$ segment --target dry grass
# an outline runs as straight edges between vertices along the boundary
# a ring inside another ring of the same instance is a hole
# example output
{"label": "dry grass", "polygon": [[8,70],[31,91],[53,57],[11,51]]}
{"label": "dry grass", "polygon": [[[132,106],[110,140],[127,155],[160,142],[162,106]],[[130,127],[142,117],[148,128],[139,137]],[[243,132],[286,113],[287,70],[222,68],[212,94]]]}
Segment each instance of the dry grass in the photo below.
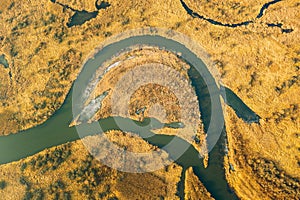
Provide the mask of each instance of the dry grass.
{"label": "dry grass", "polygon": [[[230,161],[237,166],[236,172],[226,177],[241,198],[247,198],[251,194],[260,198],[268,199],[265,189],[261,186],[264,182],[250,173],[252,168],[245,163],[240,154],[244,154],[253,158],[261,157],[275,162],[279,169],[299,181],[299,168],[297,164],[299,160],[299,110],[289,109],[295,105],[299,105],[299,53],[299,4],[296,0],[284,1],[271,6],[262,18],[256,20],[254,24],[233,28],[222,27],[213,25],[206,21],[191,18],[182,7],[179,1],[170,0],[164,1],[111,1],[112,6],[106,10],[102,10],[98,16],[83,25],[67,29],[65,25],[72,14],[69,10],[63,11],[62,7],[52,3],[48,0],[36,1],[16,1],[14,6],[9,10],[5,9],[11,4],[8,0],[0,6],[2,13],[0,35],[5,38],[1,40],[0,53],[5,55],[9,63],[12,76],[10,84],[8,71],[1,70],[1,85],[8,86],[5,99],[0,99],[1,134],[15,133],[22,129],[26,129],[43,122],[60,106],[81,68],[81,64],[88,56],[90,51],[99,45],[105,38],[107,31],[113,35],[129,29],[147,26],[170,28],[185,34],[202,45],[221,74],[223,83],[237,93],[242,100],[262,118],[261,125],[251,125],[245,124],[231,111],[227,111],[226,123],[230,146]],[[258,8],[266,1],[243,1],[239,3],[245,7],[241,15],[233,15],[240,9],[234,10],[229,8],[233,1],[220,5],[226,14],[220,16],[218,11],[211,7],[216,1],[202,3],[197,9],[205,9],[205,16],[212,16],[225,22],[225,16],[230,16],[230,23],[246,19],[252,19],[257,13]],[[266,23],[282,23],[284,28],[293,28],[292,33],[283,33],[279,27],[267,27]],[[83,1],[71,2],[74,8],[90,10],[89,3]],[[45,99],[47,107],[35,109],[34,105],[39,105]],[[44,41],[47,45],[36,53],[36,48]],[[66,54],[69,49],[75,49],[74,55]],[[26,21],[30,23],[25,27],[18,23]],[[240,143],[246,146],[247,152],[242,151]],[[55,15],[55,20],[51,21],[51,14]],[[61,91],[61,97],[53,95]],[[123,23],[126,19],[130,19],[128,24]]]}
{"label": "dry grass", "polygon": [[195,199],[202,200],[212,200],[215,198],[212,198],[210,194],[206,189],[198,178],[194,173],[192,168],[191,167],[186,170],[185,175],[186,180],[185,181],[185,199],[188,200],[197,200]]}

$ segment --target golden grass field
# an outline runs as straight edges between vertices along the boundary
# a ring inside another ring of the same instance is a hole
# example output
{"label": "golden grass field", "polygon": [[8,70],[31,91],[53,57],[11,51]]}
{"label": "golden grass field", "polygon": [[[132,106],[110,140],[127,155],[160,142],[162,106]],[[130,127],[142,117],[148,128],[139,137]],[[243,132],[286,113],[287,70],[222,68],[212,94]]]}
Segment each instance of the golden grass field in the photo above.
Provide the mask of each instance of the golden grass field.
{"label": "golden grass field", "polygon": [[[48,0],[34,1],[24,1],[3,1],[0,6],[1,13],[0,44],[0,55],[4,54],[9,63],[9,68],[0,67],[0,135],[6,135],[16,133],[44,122],[60,107],[90,52],[109,36],[118,34],[124,31],[144,27],[154,27],[171,29],[186,35],[202,46],[209,56],[210,64],[218,69],[224,84],[232,90],[254,111],[261,117],[260,124],[247,124],[237,117],[231,108],[226,107],[224,114],[229,145],[229,156],[223,159],[226,166],[226,176],[230,185],[241,199],[292,199],[299,198],[300,170],[300,113],[299,109],[300,95],[300,68],[299,3],[295,0],[282,1],[272,5],[265,11],[263,17],[255,19],[265,0],[233,1],[222,2],[217,0],[205,1],[187,0],[186,4],[195,11],[209,18],[215,19],[223,23],[237,23],[242,21],[253,20],[251,24],[234,28],[214,25],[207,21],[192,17],[186,13],[179,0],[154,1],[130,0],[121,1],[111,0],[109,8],[100,11],[97,17],[79,26],[67,27],[66,24],[74,12]],[[18,183],[22,173],[31,181],[35,181],[32,190],[41,182],[49,183],[55,181],[55,177],[60,177],[60,173],[65,173],[63,165],[57,172],[50,173],[41,180],[37,179],[39,172],[32,173],[30,169],[21,173],[18,169],[22,162],[0,166],[0,174],[10,183],[5,190],[0,190],[0,195],[13,196],[14,199],[20,199],[25,192],[25,186]],[[62,3],[79,10],[95,11],[94,2],[83,0],[57,0]],[[163,195],[174,198],[174,184],[170,185],[163,183],[167,190]],[[128,195],[132,192],[112,190],[109,197]],[[174,179],[178,180],[180,166],[176,166],[171,174]],[[122,176],[117,172],[104,167],[116,180]],[[72,154],[74,160],[83,160],[85,155]],[[67,186],[67,191],[77,191],[77,185]],[[135,181],[138,175],[127,176],[126,181]],[[159,178],[152,181],[150,173],[145,181],[159,183]],[[75,150],[81,148],[79,141],[71,145]],[[282,24],[282,27],[269,27],[267,23]],[[230,171],[228,166],[229,161],[235,168],[235,172]],[[108,182],[109,187],[114,188],[117,182]],[[160,176],[168,177],[167,173],[162,171]],[[293,29],[288,34],[282,29]],[[72,162],[70,158],[65,164]],[[59,193],[63,192],[58,188]]]}

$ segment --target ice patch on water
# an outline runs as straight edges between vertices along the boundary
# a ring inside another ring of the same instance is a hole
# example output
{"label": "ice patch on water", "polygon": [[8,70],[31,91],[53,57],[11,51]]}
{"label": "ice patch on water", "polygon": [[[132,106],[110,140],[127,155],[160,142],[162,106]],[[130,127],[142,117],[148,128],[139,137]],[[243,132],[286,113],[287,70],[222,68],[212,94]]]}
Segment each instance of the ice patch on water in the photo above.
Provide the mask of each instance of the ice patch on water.
{"label": "ice patch on water", "polygon": [[86,122],[90,119],[100,110],[102,106],[102,102],[107,95],[108,95],[109,91],[106,91],[100,95],[96,98],[90,101],[90,103],[86,106],[83,109],[77,118],[76,123],[82,123]]}
{"label": "ice patch on water", "polygon": [[104,76],[105,75],[111,70],[116,67],[122,62],[120,61],[118,61],[114,63],[113,64],[108,66],[104,71],[104,72],[97,77],[95,79],[95,75],[93,76],[89,82],[88,86],[86,88],[83,93],[81,100],[81,102],[86,102],[89,97],[99,82]]}

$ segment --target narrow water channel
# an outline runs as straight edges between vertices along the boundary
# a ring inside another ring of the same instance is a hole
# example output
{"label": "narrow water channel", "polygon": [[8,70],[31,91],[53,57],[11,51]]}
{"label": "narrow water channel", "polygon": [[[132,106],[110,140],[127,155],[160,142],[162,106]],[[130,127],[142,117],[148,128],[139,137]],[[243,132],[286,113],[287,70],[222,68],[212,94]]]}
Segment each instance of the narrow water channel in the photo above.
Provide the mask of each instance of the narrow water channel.
{"label": "narrow water channel", "polygon": [[[204,20],[214,25],[223,26],[227,27],[234,28],[241,26],[246,26],[250,24],[254,23],[255,20],[246,20],[241,22],[235,23],[229,23],[221,22],[205,16],[194,11],[186,4],[184,0],[180,0],[181,3],[183,7],[190,16]],[[282,1],[283,0],[273,0],[262,5],[261,9],[260,9],[258,14],[256,17],[256,19],[262,18],[264,14],[267,9],[272,5]]]}

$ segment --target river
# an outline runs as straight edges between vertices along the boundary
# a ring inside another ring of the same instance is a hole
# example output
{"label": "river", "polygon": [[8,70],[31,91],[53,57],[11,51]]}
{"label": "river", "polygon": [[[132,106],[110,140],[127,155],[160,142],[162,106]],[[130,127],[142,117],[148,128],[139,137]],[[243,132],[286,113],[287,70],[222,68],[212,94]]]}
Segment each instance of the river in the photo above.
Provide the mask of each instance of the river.
{"label": "river", "polygon": [[[225,125],[221,122],[215,121],[212,115],[217,115],[223,119],[223,113],[220,98],[220,90],[213,77],[203,62],[196,55],[183,45],[173,40],[168,39],[161,36],[151,35],[145,35],[127,38],[109,45],[97,53],[94,58],[89,60],[85,65],[60,109],[55,112],[53,116],[44,123],[36,127],[7,136],[0,137],[0,152],[6,152],[0,154],[0,164],[8,163],[14,161],[36,154],[44,149],[80,139],[75,127],[68,127],[73,118],[72,107],[74,97],[78,96],[85,89],[79,87],[90,80],[97,67],[107,59],[112,57],[118,51],[127,47],[138,44],[143,44],[162,47],[172,52],[181,52],[183,59],[188,61],[192,67],[189,72],[189,76],[198,96],[201,115],[205,129],[208,133],[208,141],[213,141],[217,138],[221,137],[216,144],[211,142],[209,164],[207,168],[203,168],[203,162],[195,148],[191,145],[185,153],[178,159],[174,161],[185,169],[191,166],[194,168],[196,174],[215,199],[238,199],[232,190],[228,187],[225,177],[223,164],[224,150]],[[106,118],[90,124],[83,124],[78,126],[86,127],[92,130],[93,125],[100,124],[103,131],[114,129],[119,129],[114,118]],[[163,147],[174,138],[174,136],[160,135],[156,135],[152,137],[145,138],[148,142],[159,147]],[[132,127],[131,119],[117,117],[117,121],[122,121],[122,124],[131,124],[126,129],[131,132],[135,133],[141,126]],[[183,199],[183,186],[179,183],[179,193]],[[235,101],[227,100],[231,102],[241,101],[236,95],[230,95]],[[182,144],[187,143],[185,140],[175,137]],[[172,148],[165,149],[172,157]],[[97,134],[99,132],[91,131],[87,135]],[[194,70],[196,65],[200,71]],[[245,104],[239,104],[239,109],[242,106]],[[217,130],[221,130],[222,134],[218,133]],[[76,85],[76,91],[73,89]]]}

